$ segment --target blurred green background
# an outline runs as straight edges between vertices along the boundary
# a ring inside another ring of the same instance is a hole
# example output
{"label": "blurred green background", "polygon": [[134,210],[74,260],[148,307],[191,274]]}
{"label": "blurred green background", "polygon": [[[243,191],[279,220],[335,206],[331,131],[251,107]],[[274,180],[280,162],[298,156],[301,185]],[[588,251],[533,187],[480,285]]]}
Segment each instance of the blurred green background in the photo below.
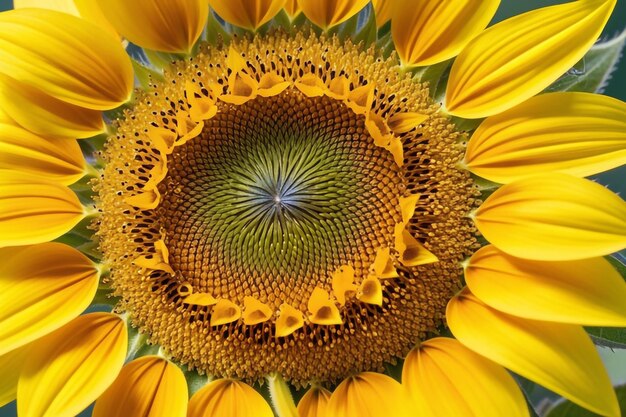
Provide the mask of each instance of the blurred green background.
{"label": "blurred green background", "polygon": [[[563,3],[565,1],[549,0],[503,0],[499,10],[495,17],[494,23],[526,11],[553,4]],[[601,348],[601,353],[611,377],[615,384],[626,383],[626,351],[613,351],[609,349]],[[618,0],[616,8],[602,35],[603,40],[613,38],[626,28],[626,0]],[[619,168],[596,177],[597,181],[607,186],[624,197],[626,193],[626,166]],[[614,73],[608,87],[603,93],[626,101],[626,57]],[[0,417],[16,417],[15,403],[0,408]],[[12,0],[0,0],[0,11],[12,9]],[[90,416],[89,408],[78,417],[86,417]]]}

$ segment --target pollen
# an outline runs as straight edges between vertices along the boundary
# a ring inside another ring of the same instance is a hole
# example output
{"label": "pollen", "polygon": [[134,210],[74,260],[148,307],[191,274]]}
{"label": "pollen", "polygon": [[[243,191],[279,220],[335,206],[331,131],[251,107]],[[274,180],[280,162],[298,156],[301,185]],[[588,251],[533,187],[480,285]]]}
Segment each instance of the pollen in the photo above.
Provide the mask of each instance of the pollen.
{"label": "pollen", "polygon": [[216,377],[234,377],[254,382],[275,371],[298,387],[314,381],[327,385],[360,371],[381,371],[442,325],[446,303],[461,286],[461,262],[477,248],[476,233],[467,214],[479,204],[477,189],[467,172],[456,168],[463,155],[464,134],[455,130],[429,98],[428,87],[400,74],[392,59],[379,58],[374,50],[313,34],[277,32],[252,39],[236,39],[227,47],[202,47],[194,57],[172,63],[161,82],[154,81],[118,122],[102,156],[108,164],[95,189],[101,216],[96,226],[101,251],[113,267],[109,279],[120,301],[117,309],[128,313],[132,322],[178,362]]}

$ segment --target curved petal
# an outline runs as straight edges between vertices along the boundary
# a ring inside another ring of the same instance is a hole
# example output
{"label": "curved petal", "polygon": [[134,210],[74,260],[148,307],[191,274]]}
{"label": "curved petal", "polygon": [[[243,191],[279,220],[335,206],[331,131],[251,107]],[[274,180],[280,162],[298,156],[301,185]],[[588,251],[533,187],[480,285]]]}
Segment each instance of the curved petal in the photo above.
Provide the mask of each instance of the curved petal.
{"label": "curved petal", "polygon": [[299,417],[326,417],[329,415],[327,407],[331,394],[329,391],[321,387],[315,386],[309,389],[300,400],[297,407]]}
{"label": "curved petal", "polygon": [[621,198],[597,183],[563,174],[556,173],[547,175],[540,175],[520,180],[503,186],[491,195],[476,211],[474,220],[478,228],[490,242],[506,253],[521,258],[553,261],[582,259],[606,255],[620,250],[626,246],[626,203]]}
{"label": "curved petal", "polygon": [[92,262],[76,249],[60,243],[44,243],[39,245],[19,247],[0,248],[0,258],[3,262],[0,266],[0,303],[3,307],[0,313],[0,355],[26,344],[64,325],[82,313],[89,305],[95,295],[98,285],[98,272]]}
{"label": "curved petal", "polygon": [[177,366],[163,358],[155,356],[144,356],[125,365],[115,381],[100,397],[96,402],[93,412],[93,417],[125,417],[130,416],[153,417],[185,417],[187,410],[187,383],[183,373]]}
{"label": "curved petal", "polygon": [[297,0],[286,0],[284,7],[284,9],[288,15],[292,20],[296,17],[301,13],[301,10]]}
{"label": "curved petal", "polygon": [[397,417],[407,417],[412,416],[413,407],[408,400],[407,394],[401,385],[390,377],[382,374],[370,372],[364,372],[351,377],[347,378],[335,389],[327,405],[328,415],[335,417],[378,417],[386,415]]}
{"label": "curved petal", "polygon": [[211,382],[194,394],[189,401],[188,417],[229,417],[233,416],[242,417],[274,417],[273,412],[269,405],[258,392],[248,385],[240,381],[228,379],[220,379]]}
{"label": "curved petal", "polygon": [[615,393],[601,360],[593,344],[582,327],[572,325],[530,320],[508,315],[492,309],[478,300],[470,291],[466,289],[449,302],[446,315],[451,331],[460,342],[474,351],[551,390],[602,416],[619,417],[620,413]]}
{"label": "curved petal", "polygon": [[391,29],[393,40],[403,65],[410,66],[427,66],[444,61],[455,56],[477,35],[484,30],[493,17],[501,0],[467,0],[455,1],[423,0],[399,0],[396,4],[393,13]]}
{"label": "curved petal", "polygon": [[25,362],[29,358],[28,351],[31,345],[27,345],[11,351],[3,355],[0,355],[0,368],[2,371],[2,378],[0,378],[0,408],[16,399],[18,381],[21,370]]}
{"label": "curved petal", "polygon": [[305,16],[315,24],[325,30],[341,23],[349,19],[359,12],[368,4],[369,0],[297,0]]}
{"label": "curved petal", "polygon": [[62,185],[16,171],[0,171],[0,247],[26,245],[45,242],[53,240],[70,230],[81,220],[86,216],[85,211],[77,197],[70,189]]}
{"label": "curved petal", "polygon": [[288,3],[284,0],[209,0],[209,4],[214,11],[222,18],[228,22],[237,26],[254,30],[270,20]]}
{"label": "curved petal", "polygon": [[0,74],[0,104],[12,119],[19,124],[37,134],[65,138],[85,138],[97,135],[105,131],[105,126],[100,111],[80,107],[57,99],[27,84],[12,78],[6,75]]}
{"label": "curved petal", "polygon": [[409,353],[405,360],[402,373],[402,382],[418,406],[425,410],[424,415],[438,417],[462,416],[467,417],[529,417],[529,411],[526,401],[519,387],[511,375],[502,367],[468,349],[455,339],[445,338],[436,338],[426,341]]}
{"label": "curved petal", "polygon": [[13,5],[14,9],[27,8],[43,8],[57,11],[80,17],[100,26],[108,31],[117,37],[117,33],[111,24],[107,21],[97,3],[92,0],[13,0]]}
{"label": "curved petal", "polygon": [[43,91],[60,100],[77,106],[101,110],[117,107],[128,100],[133,87],[133,70],[130,60],[118,39],[100,28],[82,19],[64,13],[43,9],[21,9],[0,13],[0,72]]}
{"label": "curved petal", "polygon": [[372,4],[374,8],[375,15],[377,28],[380,28],[391,19],[393,10],[394,0],[372,0]]}
{"label": "curved petal", "polygon": [[626,327],[626,284],[620,275],[605,258],[593,258],[575,261],[553,262],[524,260],[507,255],[491,245],[482,248],[473,255],[465,270],[465,276],[468,287],[482,301],[494,308],[509,314],[530,319],[560,322],[593,326],[609,326]]}
{"label": "curved petal", "polygon": [[85,161],[81,149],[76,141],[63,139],[48,139],[35,135],[21,127],[0,122],[0,169],[20,171],[45,177],[65,185],[72,184],[83,176],[85,172]]}
{"label": "curved petal", "polygon": [[452,66],[446,93],[446,107],[450,114],[466,118],[480,118],[500,113],[539,93],[579,61],[598,38],[615,5],[616,0],[584,0],[538,9],[506,20],[491,27],[478,36],[463,49]]}
{"label": "curved petal", "polygon": [[22,417],[38,417],[42,416],[73,417],[95,400],[114,381],[122,367],[126,355],[127,343],[127,333],[124,321],[116,315],[108,313],[93,313],[79,317],[63,327],[34,343],[19,378],[17,396],[18,414]]}
{"label": "curved petal", "polygon": [[553,171],[562,172],[578,176],[592,175],[626,164],[626,103],[611,97],[596,94],[572,92],[561,92],[536,96],[517,106],[498,115],[487,118],[476,130],[468,144],[465,159],[466,166],[474,173],[495,182],[506,183],[531,175]]}
{"label": "curved petal", "polygon": [[[118,32],[132,42],[142,47],[154,50],[169,52],[189,52],[201,34],[208,17],[208,5],[207,0],[169,0],[165,1],[143,0],[126,1],[122,0],[89,0],[100,3],[103,14]],[[139,19],[142,24],[137,24]]]}

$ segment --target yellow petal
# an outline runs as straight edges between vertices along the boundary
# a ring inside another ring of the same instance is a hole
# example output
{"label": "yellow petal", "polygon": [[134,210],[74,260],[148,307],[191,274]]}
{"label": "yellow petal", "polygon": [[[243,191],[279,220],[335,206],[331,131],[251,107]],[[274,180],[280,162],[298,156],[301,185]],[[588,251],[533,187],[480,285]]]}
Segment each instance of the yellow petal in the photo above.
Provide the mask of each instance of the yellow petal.
{"label": "yellow petal", "polygon": [[429,116],[421,113],[413,112],[401,112],[397,113],[389,118],[389,126],[395,133],[399,134],[408,132],[416,128],[426,120],[427,120]]}
{"label": "yellow petal", "polygon": [[102,119],[100,111],[80,107],[73,104],[61,101],[27,84],[0,73],[0,104],[4,110],[13,120],[34,133],[46,136],[69,138],[85,138],[100,134],[105,131],[105,125]]}
{"label": "yellow petal", "polygon": [[63,13],[42,9],[20,9],[5,12],[0,15],[0,72],[27,83],[63,101],[83,107],[102,110],[116,107],[128,100],[133,87],[133,70],[130,60],[118,39],[100,28],[82,19]]}
{"label": "yellow petal", "polygon": [[161,238],[154,243],[155,252],[143,255],[134,260],[134,264],[139,267],[151,270],[157,270],[164,271],[172,275],[175,274],[169,263],[169,252],[165,243]]}
{"label": "yellow petal", "polygon": [[302,312],[296,309],[287,303],[283,303],[280,307],[280,311],[278,319],[276,321],[276,337],[286,337],[304,326],[304,318]]}
{"label": "yellow petal", "polygon": [[579,326],[524,319],[506,314],[490,308],[478,300],[469,290],[465,289],[461,294],[455,297],[449,302],[446,314],[448,324],[455,337],[467,347],[522,376],[526,377],[592,411],[605,416],[616,417],[620,416],[618,403],[610,381],[595,347],[583,329]]}
{"label": "yellow petal", "polygon": [[325,30],[331,27],[341,23],[349,19],[362,10],[370,0],[298,0],[299,5],[306,17],[318,26]]}
{"label": "yellow petal", "polygon": [[341,306],[345,305],[347,295],[356,291],[357,287],[354,283],[355,270],[352,266],[344,265],[332,274],[332,282],[333,294]]}
{"label": "yellow petal", "polygon": [[327,406],[330,399],[331,393],[322,387],[314,386],[308,390],[300,400],[297,407],[298,417],[328,417],[328,413]]}
{"label": "yellow petal", "polygon": [[21,127],[0,122],[0,169],[20,171],[42,176],[65,185],[72,184],[83,176],[85,172],[85,161],[81,149],[76,141],[63,139],[48,139],[35,135]]}
{"label": "yellow petal", "polygon": [[72,229],[86,214],[76,195],[68,187],[17,171],[0,171],[0,247],[26,245],[45,242],[55,239]]}
{"label": "yellow petal", "polygon": [[218,300],[214,298],[211,294],[205,293],[196,293],[189,295],[185,298],[183,302],[187,304],[192,304],[202,306],[208,306],[215,305]]}
{"label": "yellow petal", "polygon": [[187,409],[187,384],[183,373],[177,366],[163,358],[155,356],[146,356],[135,360],[124,366],[120,373],[115,381],[96,402],[93,412],[93,417],[126,417],[130,416],[153,417],[185,417]]}
{"label": "yellow petal", "polygon": [[166,154],[171,154],[174,148],[177,144],[178,134],[168,129],[162,128],[150,127],[147,133],[147,135],[151,142],[161,153]]}
{"label": "yellow petal", "polygon": [[154,209],[159,205],[160,201],[160,193],[156,187],[151,189],[146,189],[146,191],[136,195],[125,198],[125,202],[131,206],[143,209],[150,210]]}
{"label": "yellow petal", "polygon": [[557,171],[579,176],[588,176],[626,164],[626,104],[620,100],[596,94],[572,92],[560,92],[539,95],[501,114],[487,118],[474,133],[467,147],[465,163],[473,173],[495,182],[506,183],[534,174]]}
{"label": "yellow petal", "polygon": [[406,266],[414,266],[437,262],[438,258],[428,250],[412,236],[410,232],[406,229],[404,224],[400,223],[395,226],[395,248],[398,252],[400,257],[399,261]]}
{"label": "yellow petal", "polygon": [[357,294],[357,298],[359,301],[380,306],[382,306],[383,300],[382,284],[378,278],[373,276],[370,276],[363,280],[358,289]]}
{"label": "yellow petal", "polygon": [[383,416],[406,417],[411,416],[411,408],[405,391],[399,383],[386,375],[370,372],[364,372],[344,380],[333,392],[327,406],[328,415],[335,417],[379,417]]}
{"label": "yellow petal", "polygon": [[0,368],[2,371],[2,378],[0,378],[0,408],[16,399],[17,393],[17,386],[20,373],[24,363],[29,358],[28,351],[31,345],[27,345],[0,356]]}
{"label": "yellow petal", "polygon": [[249,325],[253,325],[268,321],[272,316],[272,311],[270,307],[264,303],[253,297],[247,296],[244,299],[244,311],[242,315],[244,324]]}
{"label": "yellow petal", "polygon": [[14,9],[25,8],[43,8],[58,11],[80,17],[100,26],[108,31],[117,37],[117,33],[111,24],[105,18],[100,8],[95,0],[13,0]]}
{"label": "yellow petal", "polygon": [[325,86],[322,80],[316,75],[311,73],[307,73],[301,77],[294,83],[295,87],[308,97],[316,97],[324,95]]}
{"label": "yellow petal", "polygon": [[519,387],[513,378],[505,369],[491,361],[473,352],[454,339],[446,338],[435,338],[426,341],[409,353],[405,360],[402,375],[402,382],[418,406],[425,410],[424,415],[436,417],[462,416],[467,417],[528,417],[529,413],[526,401]]}
{"label": "yellow petal", "polygon": [[427,66],[444,61],[455,56],[477,35],[484,30],[494,15],[499,5],[500,0],[475,0],[449,1],[427,0],[423,1],[405,0],[398,0],[393,12],[391,30],[394,43],[403,64],[409,66]]}
{"label": "yellow petal", "polygon": [[615,5],[616,0],[584,0],[538,9],[506,20],[489,28],[473,40],[458,56],[452,67],[446,92],[446,107],[450,114],[466,118],[480,118],[500,113],[528,99],[543,90],[580,60],[598,38]]}
{"label": "yellow petal", "polygon": [[309,319],[312,323],[322,325],[339,325],[343,323],[341,315],[337,307],[326,290],[321,289],[323,288],[316,287],[313,291],[308,302]]}
{"label": "yellow petal", "polygon": [[39,417],[44,416],[73,417],[99,397],[115,379],[122,368],[126,354],[127,344],[127,333],[124,321],[118,316],[108,313],[91,313],[77,318],[65,326],[37,341],[29,351],[29,359],[25,364],[19,377],[17,398],[18,414],[22,417]]}
{"label": "yellow petal", "polygon": [[392,18],[392,4],[394,7],[394,0],[372,0],[373,7],[375,12],[376,24],[379,29],[381,27]]}
{"label": "yellow petal", "polygon": [[524,260],[507,255],[491,245],[482,248],[473,255],[465,271],[467,285],[478,298],[490,306],[506,313],[530,319],[561,322],[594,326],[609,326],[626,327],[626,282],[604,257],[573,261],[552,262]]}
{"label": "yellow petal", "polygon": [[348,93],[347,99],[345,101],[346,105],[354,112],[359,115],[366,115],[370,113],[372,107],[374,96],[374,87],[372,83],[366,85],[358,87]]}
{"label": "yellow petal", "polygon": [[237,26],[249,29],[256,29],[273,18],[286,4],[286,0],[209,0],[210,7],[222,18],[226,21]]}
{"label": "yellow petal", "polygon": [[291,85],[291,82],[287,81],[281,76],[275,73],[266,73],[261,76],[258,85],[258,94],[263,97],[268,97],[278,95]]}
{"label": "yellow petal", "polygon": [[378,248],[374,262],[370,268],[370,272],[377,277],[383,279],[390,278],[394,278],[399,276],[393,262],[393,258],[391,256],[389,247]]}
{"label": "yellow petal", "polygon": [[[201,34],[208,17],[208,4],[206,0],[172,0],[155,2],[151,0],[135,0],[131,1],[117,0],[98,0],[101,5],[101,10],[107,19],[119,33],[133,43],[148,49],[169,52],[189,52]],[[142,19],[139,25],[137,19]]]}
{"label": "yellow petal", "polygon": [[301,14],[301,10],[297,0],[286,0],[284,7],[285,12],[286,11],[292,21],[297,15]]}
{"label": "yellow petal", "polygon": [[0,303],[3,307],[0,312],[0,355],[30,342],[64,325],[82,313],[89,305],[95,295],[98,285],[98,273],[92,262],[78,251],[69,246],[58,243],[44,243],[39,245],[20,247],[0,248],[0,259],[4,259],[0,267]]}
{"label": "yellow petal", "polygon": [[494,193],[480,206],[475,215],[475,222],[479,229],[489,241],[506,253],[522,258],[541,260],[574,260],[606,255],[620,250],[626,246],[626,203],[619,197],[597,183],[563,174],[554,173],[547,175],[540,175],[520,180],[503,186]]}
{"label": "yellow petal", "polygon": [[219,299],[212,310],[210,322],[210,326],[216,326],[231,323],[237,320],[241,317],[241,308],[236,304],[229,300],[223,299]]}
{"label": "yellow petal", "polygon": [[403,223],[405,226],[409,223],[415,212],[416,205],[421,195],[415,194],[404,196],[405,197],[399,197],[399,202]]}
{"label": "yellow petal", "polygon": [[220,379],[211,382],[194,394],[189,401],[188,417],[275,417],[269,405],[258,392],[248,385],[240,381],[228,379]]}

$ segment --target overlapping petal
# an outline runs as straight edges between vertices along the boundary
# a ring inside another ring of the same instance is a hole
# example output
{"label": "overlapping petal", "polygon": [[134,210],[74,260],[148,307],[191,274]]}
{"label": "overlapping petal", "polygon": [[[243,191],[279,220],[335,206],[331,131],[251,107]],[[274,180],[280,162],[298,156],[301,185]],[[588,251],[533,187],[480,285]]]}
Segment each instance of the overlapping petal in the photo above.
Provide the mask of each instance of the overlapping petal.
{"label": "overlapping petal", "polygon": [[98,2],[104,15],[117,31],[119,33],[130,41],[142,47],[154,50],[169,52],[188,52],[200,36],[208,17],[208,0],[135,0],[131,1],[119,0],[89,0]]}
{"label": "overlapping petal", "polygon": [[128,100],[133,86],[133,71],[130,61],[118,39],[99,27],[77,17],[64,13],[43,9],[21,9],[0,13],[0,72],[45,92],[62,101],[86,108],[102,110],[116,107]]}
{"label": "overlapping petal", "polygon": [[13,120],[36,134],[65,138],[87,138],[104,132],[105,126],[100,111],[81,107],[57,99],[40,90],[6,75],[0,74],[0,105]]}
{"label": "overlapping petal", "polygon": [[301,13],[301,10],[297,0],[286,0],[284,7],[284,9],[291,19],[295,18],[295,17]]}
{"label": "overlapping petal", "polygon": [[248,385],[240,381],[228,379],[220,379],[211,382],[194,394],[189,402],[188,417],[273,417],[274,415],[269,405],[258,392]]}
{"label": "overlapping petal", "polygon": [[27,345],[11,351],[3,355],[0,355],[0,368],[2,371],[2,378],[0,378],[0,408],[16,399],[17,393],[17,386],[22,366],[29,357],[28,352],[30,345]]}
{"label": "overlapping petal", "polygon": [[183,374],[179,367],[163,358],[155,356],[144,356],[125,365],[115,381],[96,402],[93,412],[93,417],[125,417],[130,416],[153,417],[185,417],[187,409],[187,383]]}
{"label": "overlapping petal", "polygon": [[490,196],[477,210],[474,217],[476,225],[488,240],[503,251],[511,255],[522,258],[553,261],[582,259],[606,255],[620,250],[626,246],[626,202],[598,183],[564,174],[554,173],[534,176],[504,185]]}
{"label": "overlapping petal", "polygon": [[297,407],[299,417],[325,417],[329,415],[327,407],[331,394],[329,391],[321,387],[316,386],[309,389],[300,400]]}
{"label": "overlapping petal", "polygon": [[0,259],[4,259],[0,267],[0,303],[3,307],[0,311],[0,355],[26,344],[64,325],[79,315],[88,307],[96,292],[98,285],[98,273],[93,263],[81,253],[72,247],[58,243],[44,243],[39,245],[20,247],[0,248]]}
{"label": "overlapping petal", "polygon": [[523,376],[528,378],[594,412],[609,417],[620,417],[620,412],[615,393],[601,360],[592,342],[581,326],[524,319],[506,314],[490,308],[475,297],[470,291],[466,289],[449,302],[446,314],[448,324],[455,337],[466,346],[478,353]]}
{"label": "overlapping petal", "polygon": [[49,181],[37,176],[33,176],[17,171],[0,171],[0,247],[26,245],[45,242],[53,240],[70,230],[86,215],[85,210],[75,194],[68,188],[60,184]]}
{"label": "overlapping petal", "polygon": [[586,176],[609,170],[626,163],[626,104],[619,100],[598,94],[561,92],[536,96],[505,112],[488,118],[478,127],[468,144],[465,161],[469,169],[476,174],[495,182],[506,183],[528,176],[544,172],[557,171],[579,176]]}
{"label": "overlapping petal", "polygon": [[364,372],[345,379],[333,392],[326,408],[329,416],[338,417],[378,417],[386,415],[397,417],[412,417],[413,408],[409,401],[405,391],[400,384],[388,376],[382,374],[370,372]]}
{"label": "overlapping petal", "polygon": [[0,169],[20,171],[43,176],[65,185],[71,184],[82,177],[85,172],[85,161],[79,146],[75,140],[55,139],[49,139],[38,136],[18,126],[4,123],[0,120]]}
{"label": "overlapping petal", "polygon": [[484,302],[494,308],[512,315],[531,319],[597,326],[611,326],[626,327],[626,284],[620,275],[605,258],[595,258],[573,261],[551,262],[524,260],[507,255],[491,245],[482,248],[473,255],[465,270],[466,283],[473,293]]}
{"label": "overlapping petal", "polygon": [[223,19],[232,24],[242,27],[254,30],[270,20],[288,3],[284,0],[209,0],[210,7]]}
{"label": "overlapping petal", "polygon": [[42,8],[54,10],[66,13],[80,17],[98,25],[112,34],[118,36],[116,31],[104,16],[96,0],[13,0],[13,5],[14,9],[27,8]]}
{"label": "overlapping petal", "polygon": [[468,349],[455,339],[445,338],[436,338],[426,341],[409,353],[405,360],[402,375],[402,381],[424,416],[443,417],[457,416],[470,417],[527,417],[529,413],[525,398],[516,382],[504,368]]}
{"label": "overlapping petal", "polygon": [[318,26],[324,29],[327,29],[348,20],[366,6],[369,0],[297,0],[306,17]]}
{"label": "overlapping petal", "polygon": [[121,370],[126,355],[127,343],[127,333],[125,324],[120,317],[109,313],[92,313],[80,317],[36,342],[29,351],[29,358],[24,365],[19,378],[17,395],[18,403],[18,414],[22,417],[39,417],[43,416],[66,417],[73,417],[89,405],[111,385]]}
{"label": "overlapping petal", "polygon": [[528,99],[543,90],[580,60],[598,38],[615,5],[616,0],[583,0],[534,10],[503,21],[484,31],[465,47],[452,66],[446,93],[446,107],[450,114],[466,118],[481,118],[500,113]]}
{"label": "overlapping petal", "polygon": [[391,30],[395,46],[399,56],[405,66],[425,66],[444,61],[455,56],[477,35],[484,30],[494,15],[499,5],[500,0],[470,0],[454,1],[422,0],[398,0],[394,6]]}
{"label": "overlapping petal", "polygon": [[391,19],[393,11],[393,6],[395,6],[394,0],[372,0],[372,4],[374,8],[376,23],[377,27],[380,28]]}

